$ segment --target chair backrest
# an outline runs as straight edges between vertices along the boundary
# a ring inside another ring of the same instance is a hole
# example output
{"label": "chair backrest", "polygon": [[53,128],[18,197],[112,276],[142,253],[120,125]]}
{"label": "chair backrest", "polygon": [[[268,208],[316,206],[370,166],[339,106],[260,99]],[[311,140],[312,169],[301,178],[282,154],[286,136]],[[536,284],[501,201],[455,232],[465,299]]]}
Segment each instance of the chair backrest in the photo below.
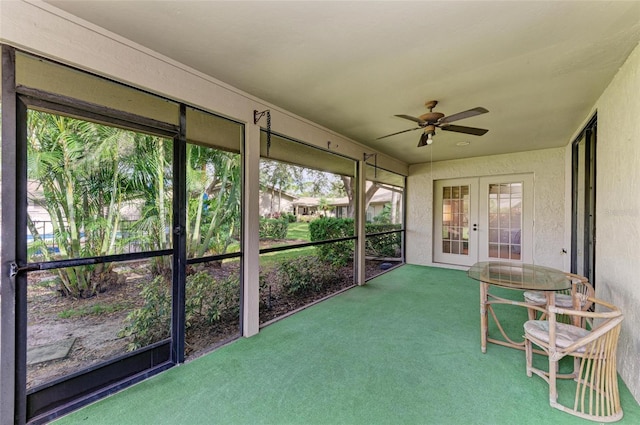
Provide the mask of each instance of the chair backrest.
{"label": "chair backrest", "polygon": [[571,295],[578,298],[581,302],[582,307],[579,309],[585,310],[589,310],[592,304],[592,303],[587,301],[588,297],[595,298],[595,291],[593,286],[589,283],[588,278],[575,274],[566,272],[565,275],[570,279],[572,284],[571,289]]}
{"label": "chair backrest", "polygon": [[621,312],[616,306],[589,296],[588,301],[595,305],[597,311],[580,311],[553,307],[549,307],[549,327],[550,345],[554,345],[557,320],[556,315],[566,315],[589,319],[597,324],[589,333],[575,341],[566,348],[550,347],[550,353],[554,353],[554,362],[565,356],[573,356],[581,359],[574,379],[577,383],[573,408],[561,405],[555,406],[563,410],[586,419],[599,421],[622,417],[618,387],[616,364],[616,352],[623,316]]}

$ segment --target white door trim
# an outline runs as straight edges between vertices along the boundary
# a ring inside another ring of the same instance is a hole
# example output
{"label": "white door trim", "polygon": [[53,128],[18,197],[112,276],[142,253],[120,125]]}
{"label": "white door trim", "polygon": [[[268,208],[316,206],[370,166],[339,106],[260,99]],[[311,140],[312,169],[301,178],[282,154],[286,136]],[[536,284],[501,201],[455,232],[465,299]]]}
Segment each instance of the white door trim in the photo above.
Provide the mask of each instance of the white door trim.
{"label": "white door trim", "polygon": [[[534,178],[533,173],[492,176],[486,176],[446,179],[434,181],[433,218],[433,262],[463,266],[470,266],[478,261],[496,260],[533,263],[534,240],[533,236],[534,222]],[[489,185],[499,183],[518,183],[522,183],[522,224],[520,236],[521,245],[520,259],[516,260],[501,259],[489,256]],[[443,253],[443,215],[447,214],[443,210],[443,188],[450,186],[469,186],[468,222],[463,230],[468,238],[468,251],[462,254]]]}

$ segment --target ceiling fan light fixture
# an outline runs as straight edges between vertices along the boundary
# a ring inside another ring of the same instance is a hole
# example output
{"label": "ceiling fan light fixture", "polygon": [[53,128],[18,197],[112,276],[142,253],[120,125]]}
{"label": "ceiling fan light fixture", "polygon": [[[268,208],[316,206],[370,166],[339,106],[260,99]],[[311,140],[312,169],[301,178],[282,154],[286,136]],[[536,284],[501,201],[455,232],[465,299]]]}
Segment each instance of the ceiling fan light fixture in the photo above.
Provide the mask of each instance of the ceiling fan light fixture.
{"label": "ceiling fan light fixture", "polygon": [[428,133],[427,137],[426,144],[429,145],[433,143],[433,138],[432,140],[433,133],[429,132],[431,133]]}

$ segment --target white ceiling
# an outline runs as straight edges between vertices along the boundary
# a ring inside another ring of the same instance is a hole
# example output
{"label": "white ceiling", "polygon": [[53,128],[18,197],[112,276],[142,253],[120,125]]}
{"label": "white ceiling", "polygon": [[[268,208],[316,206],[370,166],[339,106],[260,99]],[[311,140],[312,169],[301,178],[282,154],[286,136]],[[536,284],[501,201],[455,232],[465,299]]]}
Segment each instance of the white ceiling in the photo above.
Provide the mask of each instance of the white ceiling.
{"label": "white ceiling", "polygon": [[[49,3],[278,106],[409,163],[477,156],[564,146],[586,119],[601,94],[640,39],[640,2],[539,1],[521,2],[485,1],[372,2],[368,1],[333,2],[93,1],[53,1]],[[377,137],[417,126],[413,123],[393,116],[398,113],[418,116],[426,112],[423,102],[434,99],[440,102],[435,110],[449,115],[481,105],[491,112],[455,123],[490,130],[482,137],[439,131],[430,147],[417,148],[420,130],[376,141]],[[472,142],[464,148],[455,145],[462,141]]]}

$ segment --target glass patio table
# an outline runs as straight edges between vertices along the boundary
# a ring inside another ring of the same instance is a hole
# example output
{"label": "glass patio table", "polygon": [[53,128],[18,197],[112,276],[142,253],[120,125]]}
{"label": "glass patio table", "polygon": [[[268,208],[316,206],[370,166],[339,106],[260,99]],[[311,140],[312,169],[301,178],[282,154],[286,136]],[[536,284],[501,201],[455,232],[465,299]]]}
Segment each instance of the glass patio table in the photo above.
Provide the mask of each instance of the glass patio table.
{"label": "glass patio table", "polygon": [[[480,281],[480,317],[481,339],[481,350],[485,354],[487,342],[524,350],[524,341],[515,341],[507,336],[493,309],[493,304],[507,304],[528,307],[528,303],[503,298],[489,292],[490,285],[524,291],[543,291],[547,299],[547,306],[555,304],[555,292],[571,288],[571,282],[564,272],[552,268],[531,264],[494,261],[486,261],[474,264],[468,271],[468,277]],[[492,317],[504,340],[490,338],[488,334],[488,316],[490,312]]]}

